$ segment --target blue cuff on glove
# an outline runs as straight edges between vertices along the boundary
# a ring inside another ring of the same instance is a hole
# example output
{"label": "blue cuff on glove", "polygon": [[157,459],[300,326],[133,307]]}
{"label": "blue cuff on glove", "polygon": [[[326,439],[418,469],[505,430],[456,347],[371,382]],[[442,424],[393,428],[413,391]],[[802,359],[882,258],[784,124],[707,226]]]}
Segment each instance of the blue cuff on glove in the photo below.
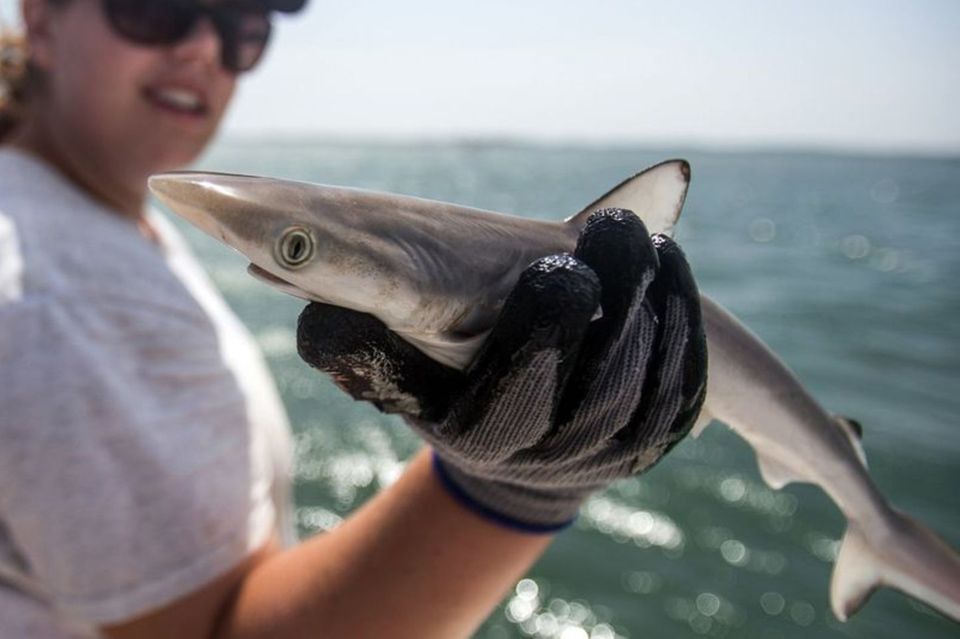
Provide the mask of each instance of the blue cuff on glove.
{"label": "blue cuff on glove", "polygon": [[441,484],[459,503],[480,516],[500,526],[514,531],[531,534],[548,534],[558,532],[567,528],[575,521],[575,517],[561,523],[544,525],[531,523],[519,520],[500,513],[477,501],[468,494],[459,486],[453,480],[436,451],[432,451],[432,466]]}

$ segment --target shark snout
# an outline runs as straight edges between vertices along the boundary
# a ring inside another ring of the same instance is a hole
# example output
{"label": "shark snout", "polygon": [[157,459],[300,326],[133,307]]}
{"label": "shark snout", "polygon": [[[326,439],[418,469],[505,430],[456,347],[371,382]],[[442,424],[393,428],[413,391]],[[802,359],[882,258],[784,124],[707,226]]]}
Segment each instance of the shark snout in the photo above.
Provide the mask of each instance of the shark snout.
{"label": "shark snout", "polygon": [[236,193],[227,185],[220,183],[217,177],[208,173],[188,172],[171,172],[151,176],[148,181],[148,186],[154,195],[174,212],[214,238],[223,239],[223,219],[236,205]]}
{"label": "shark snout", "polygon": [[259,177],[203,172],[178,171],[151,176],[148,186],[161,202],[202,231],[238,251],[263,270],[276,274],[276,269],[296,270],[310,261],[315,251],[314,236],[308,229],[301,209],[304,199],[304,191],[308,186]]}

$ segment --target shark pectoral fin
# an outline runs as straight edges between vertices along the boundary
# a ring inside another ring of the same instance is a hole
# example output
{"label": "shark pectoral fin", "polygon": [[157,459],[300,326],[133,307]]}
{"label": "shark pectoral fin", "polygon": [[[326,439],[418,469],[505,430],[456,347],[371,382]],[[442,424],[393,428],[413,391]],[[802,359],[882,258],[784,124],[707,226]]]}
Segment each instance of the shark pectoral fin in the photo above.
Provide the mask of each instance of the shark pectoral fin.
{"label": "shark pectoral fin", "polygon": [[771,457],[762,455],[758,449],[757,454],[757,459],[760,473],[765,483],[773,489],[778,490],[790,483],[801,481],[795,472],[780,462]]}
{"label": "shark pectoral fin", "polygon": [[565,220],[579,230],[584,226],[588,217],[597,209],[608,208],[621,208],[631,210],[641,218],[650,234],[660,233],[670,236],[682,209],[690,179],[690,166],[685,160],[669,160],[653,166],[622,182],[579,212]]}
{"label": "shark pectoral fin", "polygon": [[397,330],[397,334],[428,356],[444,365],[460,370],[465,369],[473,359],[489,332],[488,330],[478,334],[466,337],[444,333],[430,333],[408,332]]}

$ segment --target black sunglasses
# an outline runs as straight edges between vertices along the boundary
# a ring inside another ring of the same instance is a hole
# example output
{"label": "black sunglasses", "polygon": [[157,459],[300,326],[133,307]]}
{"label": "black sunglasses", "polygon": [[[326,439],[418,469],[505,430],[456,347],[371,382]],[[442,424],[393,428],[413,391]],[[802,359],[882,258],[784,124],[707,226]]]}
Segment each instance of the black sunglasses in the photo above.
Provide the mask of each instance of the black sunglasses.
{"label": "black sunglasses", "polygon": [[103,0],[104,9],[111,26],[117,34],[135,43],[143,45],[168,45],[176,43],[187,36],[201,17],[209,17],[221,40],[221,63],[224,68],[235,73],[252,69],[261,58],[269,39],[271,24],[267,12],[249,4],[228,3],[204,4],[188,0]]}

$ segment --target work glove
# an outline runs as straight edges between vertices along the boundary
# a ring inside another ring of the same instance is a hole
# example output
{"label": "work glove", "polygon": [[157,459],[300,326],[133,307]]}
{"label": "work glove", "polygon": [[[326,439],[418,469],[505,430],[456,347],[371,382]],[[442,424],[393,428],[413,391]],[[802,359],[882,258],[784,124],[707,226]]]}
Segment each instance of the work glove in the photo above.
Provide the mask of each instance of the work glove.
{"label": "work glove", "polygon": [[434,467],[446,489],[471,509],[510,528],[545,533],[569,525],[585,497],[614,480],[647,470],[689,432],[700,410],[705,392],[707,357],[697,288],[680,248],[668,236],[649,236],[642,222],[629,210],[607,209],[594,213],[581,233],[574,254],[545,256],[523,271],[493,327],[471,364],[463,372],[443,365],[420,352],[373,316],[315,302],[307,306],[298,320],[298,351],[307,363],[330,374],[337,385],[357,399],[371,402],[384,412],[398,414],[434,448]]}

